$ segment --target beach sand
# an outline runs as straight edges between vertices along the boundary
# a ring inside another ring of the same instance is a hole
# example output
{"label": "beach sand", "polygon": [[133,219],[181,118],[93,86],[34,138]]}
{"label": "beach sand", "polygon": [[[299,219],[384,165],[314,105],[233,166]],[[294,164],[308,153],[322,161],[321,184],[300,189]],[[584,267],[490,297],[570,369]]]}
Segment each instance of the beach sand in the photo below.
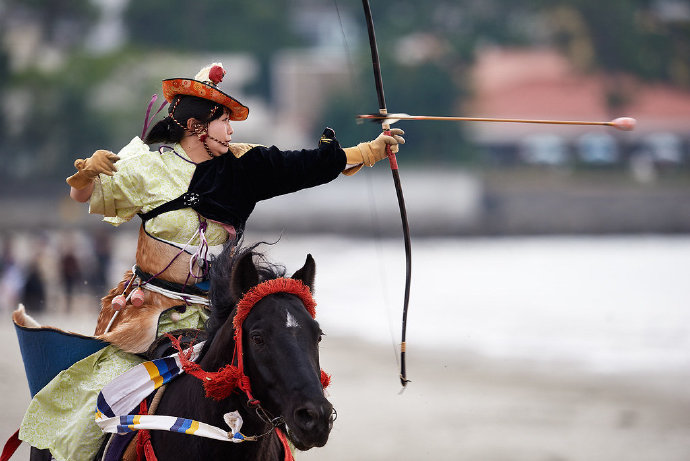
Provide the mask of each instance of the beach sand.
{"label": "beach sand", "polygon": [[[584,371],[571,364],[491,359],[461,351],[420,349],[408,343],[408,376],[412,381],[401,395],[394,346],[367,343],[357,339],[327,336],[322,343],[321,365],[333,378],[327,393],[339,413],[327,446],[296,454],[298,460],[433,460],[534,461],[685,461],[690,459],[690,391],[688,370],[683,374],[606,374]],[[30,398],[12,322],[5,316],[0,325],[0,365],[3,371],[0,381],[0,403],[3,413],[0,423],[0,436],[6,440],[18,427]],[[58,326],[88,325],[90,318],[82,313],[79,317],[61,318]],[[14,459],[28,459],[28,450],[24,445]]]}

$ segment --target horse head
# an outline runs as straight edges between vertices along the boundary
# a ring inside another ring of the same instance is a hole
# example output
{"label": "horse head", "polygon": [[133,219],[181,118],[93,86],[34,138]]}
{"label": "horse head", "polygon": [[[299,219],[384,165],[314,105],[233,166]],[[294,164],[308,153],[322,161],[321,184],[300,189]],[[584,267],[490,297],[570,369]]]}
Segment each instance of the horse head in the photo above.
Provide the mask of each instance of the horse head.
{"label": "horse head", "polygon": [[[235,257],[228,277],[212,277],[211,300],[216,316],[223,316],[223,310],[233,305],[231,313],[218,328],[211,345],[202,362],[203,367],[216,367],[231,363],[234,355],[241,373],[248,378],[249,388],[243,389],[249,397],[248,408],[255,407],[260,418],[284,429],[288,437],[297,449],[304,450],[325,445],[332,427],[334,410],[324,395],[319,358],[319,344],[322,334],[319,324],[313,317],[315,304],[311,298],[315,274],[315,263],[311,255],[307,256],[304,266],[288,278],[280,277],[265,264],[254,264],[255,253],[251,250]],[[297,289],[284,291],[271,281]],[[246,308],[248,295],[253,296],[250,307]],[[227,284],[223,287],[217,284],[223,280]],[[274,287],[266,291],[267,284]]]}

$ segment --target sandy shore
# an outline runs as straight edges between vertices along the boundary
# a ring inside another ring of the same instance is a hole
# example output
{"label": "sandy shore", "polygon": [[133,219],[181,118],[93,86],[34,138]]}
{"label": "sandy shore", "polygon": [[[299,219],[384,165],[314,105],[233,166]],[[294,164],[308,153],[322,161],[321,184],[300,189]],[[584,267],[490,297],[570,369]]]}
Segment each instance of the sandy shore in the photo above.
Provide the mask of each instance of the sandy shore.
{"label": "sandy shore", "polygon": [[[497,360],[449,350],[420,350],[408,345],[408,374],[413,381],[401,395],[394,347],[363,343],[356,339],[328,336],[322,344],[322,367],[333,376],[329,397],[338,410],[338,418],[326,447],[299,454],[297,459],[366,460],[597,461],[612,460],[641,461],[684,461],[690,459],[690,374],[610,375],[588,373],[561,363],[550,364]],[[11,321],[5,316],[0,325],[0,362],[3,372],[0,382],[0,401],[4,416],[0,421],[0,437],[7,439],[18,426],[29,400],[29,394]],[[78,332],[88,327],[89,319],[83,315],[73,319],[59,319],[60,326],[75,325]],[[23,447],[16,459],[27,459],[27,450]]]}

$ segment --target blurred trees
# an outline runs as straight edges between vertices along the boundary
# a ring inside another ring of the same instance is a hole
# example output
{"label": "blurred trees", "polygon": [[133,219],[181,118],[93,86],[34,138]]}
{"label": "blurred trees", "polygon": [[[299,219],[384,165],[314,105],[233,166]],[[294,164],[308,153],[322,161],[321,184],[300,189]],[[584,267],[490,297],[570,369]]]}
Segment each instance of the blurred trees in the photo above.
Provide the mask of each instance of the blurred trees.
{"label": "blurred trees", "polygon": [[88,0],[3,0],[0,4],[2,11],[2,22],[3,28],[10,26],[10,21],[23,21],[29,18],[38,23],[42,41],[55,47],[68,48],[83,40],[85,30],[89,30],[89,26],[97,14],[97,8]]}
{"label": "blurred trees", "polygon": [[[70,171],[73,158],[103,146],[116,148],[119,142],[116,126],[130,113],[93,103],[109,80],[135,55],[156,51],[178,53],[242,51],[257,57],[263,69],[250,91],[271,101],[269,63],[275,52],[283,48],[313,46],[308,33],[298,29],[293,17],[297,9],[330,8],[316,0],[253,2],[237,0],[165,0],[129,1],[123,19],[129,35],[125,48],[99,55],[89,50],[89,31],[100,13],[93,0],[0,0],[0,99],[3,103],[0,120],[5,130],[0,151],[4,176],[63,177]],[[477,53],[486,45],[522,46],[557,45],[581,70],[606,73],[610,80],[608,102],[613,111],[628,101],[627,75],[690,87],[690,21],[687,16],[668,13],[688,2],[677,0],[400,0],[372,3],[389,111],[417,114],[461,115],[472,90],[467,76]],[[350,49],[352,86],[324,101],[323,123],[336,127],[344,145],[378,133],[377,126],[357,127],[353,115],[377,111],[364,19],[360,2],[338,0],[338,12],[360,28],[348,32],[347,41],[357,45]],[[408,138],[406,162],[413,158],[423,161],[470,159],[461,124],[419,122]],[[302,28],[324,25],[300,23]]]}
{"label": "blurred trees", "polygon": [[4,0],[0,22],[4,47],[0,55],[0,93],[2,97],[3,141],[0,153],[3,163],[3,176],[23,178],[61,176],[72,169],[71,162],[66,162],[65,158],[72,158],[90,144],[94,145],[97,138],[103,139],[104,127],[88,103],[88,90],[100,80],[89,60],[78,55],[84,43],[84,35],[98,12],[88,0]]}
{"label": "blurred trees", "polygon": [[[467,75],[477,53],[486,45],[518,46],[549,45],[557,47],[583,72],[603,72],[607,85],[607,103],[612,115],[619,114],[635,91],[632,76],[645,80],[665,82],[690,88],[690,18],[673,15],[682,0],[467,0],[461,2],[446,0],[424,1],[398,0],[393,4],[372,1],[372,13],[375,23],[389,110],[418,114],[461,115],[463,102],[472,95]],[[420,159],[451,159],[467,155],[468,150],[463,148],[462,124],[413,123],[415,127],[405,150]],[[364,107],[367,112],[375,112],[375,96],[367,94],[367,103],[352,98],[332,101],[325,117],[345,122],[343,114],[363,111],[350,106]],[[356,81],[359,88],[374,88],[370,64],[365,64],[364,79]],[[359,2],[349,6],[349,13],[364,21]],[[343,103],[349,106],[344,112],[336,107]],[[362,28],[361,35],[366,37],[366,30]]]}
{"label": "blurred trees", "polygon": [[608,0],[604,2],[596,0],[538,0],[538,9],[543,11],[550,27],[553,40],[577,66],[585,70],[602,70],[606,72],[631,74],[645,79],[664,81],[683,86],[690,86],[690,21],[667,17],[662,12],[662,5],[669,2],[646,0]]}
{"label": "blurred trees", "polygon": [[602,71],[607,77],[607,103],[612,115],[624,108],[634,90],[625,76],[633,75],[642,79],[668,82],[679,86],[690,87],[690,21],[664,16],[663,7],[677,2],[645,0],[608,0],[604,2],[596,0],[538,0],[536,4],[550,28],[550,38],[569,58],[580,69],[586,71]]}
{"label": "blurred trees", "polygon": [[260,63],[259,79],[249,91],[270,98],[269,61],[277,49],[302,45],[290,24],[290,2],[286,0],[277,0],[253,2],[242,0],[211,0],[197,1],[175,0],[148,0],[146,1],[130,1],[125,14],[125,21],[129,29],[131,43],[139,48],[148,50],[155,49],[193,53],[197,51],[240,52],[252,54]]}
{"label": "blurred trees", "polygon": [[[451,115],[461,113],[463,103],[471,93],[468,71],[473,61],[475,49],[486,36],[493,36],[497,42],[521,42],[521,37],[505,25],[511,18],[502,14],[489,2],[470,2],[397,0],[394,5],[373,1],[371,5],[376,32],[388,109],[390,113],[400,112],[423,115]],[[348,144],[362,138],[362,133],[353,127],[352,114],[373,113],[378,112],[367,34],[361,4],[347,4],[347,13],[358,19],[361,48],[358,52],[358,65],[353,94],[343,98],[337,97],[327,104],[324,116],[325,121],[341,128],[338,134],[342,142]],[[414,133],[407,137],[406,154],[401,156],[400,162],[417,161],[452,162],[469,159],[470,153],[462,124],[425,122],[400,122],[397,126],[404,128],[414,126]],[[370,135],[375,135],[381,129],[373,129]]]}

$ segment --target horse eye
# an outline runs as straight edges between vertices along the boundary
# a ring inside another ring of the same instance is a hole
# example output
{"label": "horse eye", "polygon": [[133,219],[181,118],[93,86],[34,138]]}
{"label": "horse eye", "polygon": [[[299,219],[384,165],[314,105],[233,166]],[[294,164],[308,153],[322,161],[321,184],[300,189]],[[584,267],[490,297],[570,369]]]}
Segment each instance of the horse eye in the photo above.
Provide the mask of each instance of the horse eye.
{"label": "horse eye", "polygon": [[257,345],[262,345],[264,344],[264,340],[262,336],[260,334],[256,334],[256,333],[251,335],[251,340]]}

